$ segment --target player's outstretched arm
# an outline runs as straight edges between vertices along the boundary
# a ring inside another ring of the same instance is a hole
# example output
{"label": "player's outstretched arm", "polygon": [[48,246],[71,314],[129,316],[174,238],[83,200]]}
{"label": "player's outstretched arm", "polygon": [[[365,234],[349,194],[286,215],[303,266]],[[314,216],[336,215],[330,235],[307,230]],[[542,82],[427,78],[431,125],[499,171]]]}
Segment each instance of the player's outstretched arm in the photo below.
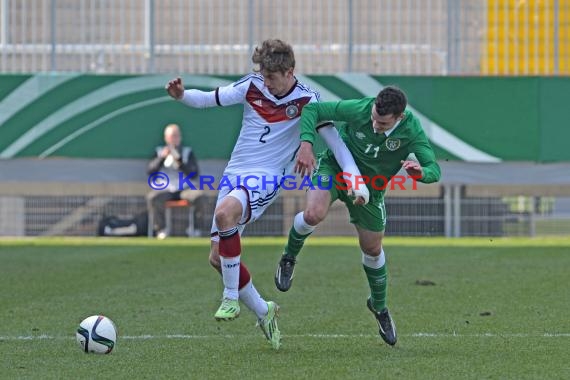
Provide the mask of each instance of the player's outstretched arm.
{"label": "player's outstretched arm", "polygon": [[403,168],[407,171],[410,176],[414,175],[418,175],[418,181],[424,183],[433,183],[439,181],[441,176],[441,169],[437,163],[435,154],[424,132],[422,132],[413,143],[411,148],[418,161],[416,165],[406,164]]}
{"label": "player's outstretched arm", "polygon": [[368,203],[369,199],[369,191],[365,184],[358,182],[357,178],[362,180],[362,176],[358,167],[351,153],[334,126],[333,122],[325,122],[317,126],[317,131],[327,144],[334,155],[343,172],[349,174],[348,183],[349,183],[348,194],[357,198],[352,202],[357,205],[364,205]]}
{"label": "player's outstretched arm", "polygon": [[172,80],[171,80],[166,84],[165,88],[168,94],[173,98],[177,100],[181,100],[183,98],[184,94],[184,88],[181,77],[178,77]]}

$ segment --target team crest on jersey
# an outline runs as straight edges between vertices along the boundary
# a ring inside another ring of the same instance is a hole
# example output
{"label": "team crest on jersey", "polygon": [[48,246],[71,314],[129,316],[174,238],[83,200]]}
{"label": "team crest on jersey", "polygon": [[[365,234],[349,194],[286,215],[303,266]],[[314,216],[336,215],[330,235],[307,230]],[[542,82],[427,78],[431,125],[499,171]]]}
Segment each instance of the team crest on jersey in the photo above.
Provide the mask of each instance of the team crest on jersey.
{"label": "team crest on jersey", "polygon": [[298,107],[295,105],[294,104],[287,106],[287,107],[285,111],[288,118],[292,119],[294,118],[298,115],[299,111]]}
{"label": "team crest on jersey", "polygon": [[357,138],[361,140],[365,138],[367,136],[362,132],[356,132],[355,135]]}
{"label": "team crest on jersey", "polygon": [[401,141],[398,139],[387,139],[385,144],[388,150],[393,151],[397,150],[400,146],[401,145]]}

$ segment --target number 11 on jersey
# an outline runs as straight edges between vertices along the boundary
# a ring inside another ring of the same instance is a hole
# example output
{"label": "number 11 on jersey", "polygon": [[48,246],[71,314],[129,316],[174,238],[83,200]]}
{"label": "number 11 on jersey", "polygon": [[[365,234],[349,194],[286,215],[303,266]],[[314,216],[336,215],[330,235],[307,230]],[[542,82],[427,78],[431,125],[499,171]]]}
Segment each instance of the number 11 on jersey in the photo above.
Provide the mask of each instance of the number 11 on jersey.
{"label": "number 11 on jersey", "polygon": [[[364,153],[369,153],[372,149],[375,153],[374,154],[374,158],[377,158],[380,148],[379,146],[375,146],[372,144],[367,144],[367,147]],[[373,147],[375,148],[372,148]]]}

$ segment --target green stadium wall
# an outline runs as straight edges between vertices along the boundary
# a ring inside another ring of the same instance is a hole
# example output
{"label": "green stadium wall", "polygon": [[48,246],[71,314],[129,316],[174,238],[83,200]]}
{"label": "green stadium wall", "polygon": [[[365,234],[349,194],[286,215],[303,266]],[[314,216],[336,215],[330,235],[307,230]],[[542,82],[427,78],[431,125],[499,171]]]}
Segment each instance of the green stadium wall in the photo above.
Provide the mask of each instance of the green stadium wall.
{"label": "green stadium wall", "polygon": [[[161,143],[163,127],[170,122],[181,125],[185,142],[192,145],[199,159],[228,159],[239,132],[242,106],[191,109],[165,96],[164,85],[170,77],[161,75],[129,76],[112,75],[42,74],[38,75],[0,75],[0,158],[30,157],[133,158],[149,158],[155,146]],[[340,74],[335,76],[299,76],[303,80],[321,93],[324,101],[375,95],[382,85],[395,84],[407,91],[410,106],[420,115],[440,160],[489,161],[520,161],[543,162],[570,161],[570,149],[564,149],[563,144],[570,139],[570,108],[565,103],[570,90],[570,77],[420,77],[370,76],[362,74]],[[238,76],[184,76],[186,87],[208,90],[234,81]]]}

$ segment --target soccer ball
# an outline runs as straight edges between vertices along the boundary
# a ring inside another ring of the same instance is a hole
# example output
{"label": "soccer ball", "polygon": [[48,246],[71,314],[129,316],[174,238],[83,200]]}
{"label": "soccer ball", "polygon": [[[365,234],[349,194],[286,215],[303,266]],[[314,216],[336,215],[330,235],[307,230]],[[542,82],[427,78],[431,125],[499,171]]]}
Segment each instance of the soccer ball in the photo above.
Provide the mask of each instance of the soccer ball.
{"label": "soccer ball", "polygon": [[83,320],[80,324],[76,334],[76,339],[82,350],[87,353],[106,354],[110,353],[113,349],[115,345],[117,336],[117,331],[114,323],[107,317],[100,315],[94,315]]}

